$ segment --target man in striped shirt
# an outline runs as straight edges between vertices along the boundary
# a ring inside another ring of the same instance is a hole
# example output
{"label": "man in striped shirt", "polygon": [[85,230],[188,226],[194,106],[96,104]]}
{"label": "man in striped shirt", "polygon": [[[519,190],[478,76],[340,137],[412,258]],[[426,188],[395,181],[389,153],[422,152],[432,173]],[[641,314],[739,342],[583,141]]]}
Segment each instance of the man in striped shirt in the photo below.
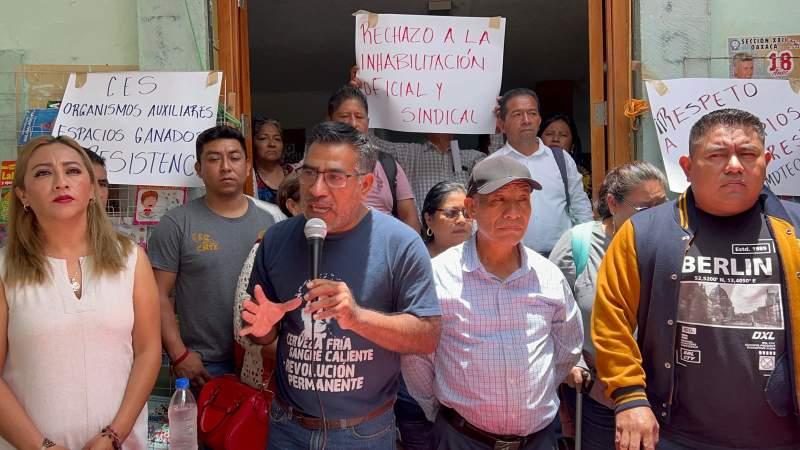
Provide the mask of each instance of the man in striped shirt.
{"label": "man in striped shirt", "polygon": [[556,389],[579,359],[583,336],[580,316],[569,287],[560,270],[546,259],[521,243],[531,214],[531,191],[542,189],[524,165],[509,157],[499,156],[484,160],[475,166],[468,184],[468,197],[465,202],[468,214],[478,222],[478,233],[461,245],[450,249],[433,259],[434,279],[443,314],[441,339],[436,351],[428,355],[407,355],[403,357],[403,373],[410,392],[421,405],[429,419],[435,421],[433,444],[437,449],[556,449],[552,423],[559,405]]}

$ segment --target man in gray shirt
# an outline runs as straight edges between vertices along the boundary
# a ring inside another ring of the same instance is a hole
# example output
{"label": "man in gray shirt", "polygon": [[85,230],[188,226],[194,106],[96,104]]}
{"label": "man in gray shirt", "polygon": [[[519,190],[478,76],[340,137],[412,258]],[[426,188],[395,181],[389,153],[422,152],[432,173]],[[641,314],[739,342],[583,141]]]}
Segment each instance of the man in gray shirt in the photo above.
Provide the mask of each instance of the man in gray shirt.
{"label": "man in gray shirt", "polygon": [[234,367],[233,305],[237,280],[243,263],[255,241],[276,220],[269,211],[257,205],[256,201],[244,195],[244,186],[252,165],[246,157],[244,136],[237,130],[226,126],[218,126],[202,132],[196,140],[197,161],[194,168],[205,184],[206,195],[168,212],[156,227],[149,242],[148,251],[154,270],[159,292],[162,314],[162,339],[177,376],[189,378],[194,389],[200,389],[210,378],[232,372]]}

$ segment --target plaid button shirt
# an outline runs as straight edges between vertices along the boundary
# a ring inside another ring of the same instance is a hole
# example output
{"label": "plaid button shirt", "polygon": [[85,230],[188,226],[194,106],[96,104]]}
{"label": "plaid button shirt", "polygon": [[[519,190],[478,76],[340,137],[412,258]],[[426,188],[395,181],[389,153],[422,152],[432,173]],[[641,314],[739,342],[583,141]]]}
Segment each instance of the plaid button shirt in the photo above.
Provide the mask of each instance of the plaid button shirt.
{"label": "plaid button shirt", "polygon": [[461,245],[450,249],[433,259],[434,279],[442,310],[442,335],[435,353],[428,355],[403,355],[402,360],[403,375],[409,390],[431,420],[435,419],[440,403],[454,409],[473,425],[489,433],[524,436],[540,430],[552,423],[558,408],[557,387],[579,360],[583,337],[583,331],[579,311],[564,277],[558,268],[540,255],[521,245],[521,267],[502,281],[483,268],[476,251],[476,236]]}
{"label": "plaid button shirt", "polygon": [[[452,152],[441,153],[432,142],[420,143],[400,143],[387,141],[379,138],[371,132],[370,140],[382,150],[392,155],[404,169],[411,185],[416,201],[417,208],[421,211],[427,193],[437,183],[445,180],[458,182],[466,185],[471,171],[475,164],[487,156],[478,150],[460,150],[460,167],[456,169],[453,159]],[[502,135],[493,135],[492,144],[502,146]],[[493,137],[500,136],[500,141]]]}

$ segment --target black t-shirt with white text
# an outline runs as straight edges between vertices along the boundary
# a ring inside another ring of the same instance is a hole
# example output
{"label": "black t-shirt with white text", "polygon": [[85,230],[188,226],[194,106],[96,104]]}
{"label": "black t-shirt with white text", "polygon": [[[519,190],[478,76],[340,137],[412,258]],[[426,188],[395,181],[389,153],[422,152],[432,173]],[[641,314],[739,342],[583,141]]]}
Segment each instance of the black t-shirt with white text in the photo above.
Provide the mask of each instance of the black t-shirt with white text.
{"label": "black t-shirt with white text", "polygon": [[[664,435],[690,448],[748,448],[757,449],[798,448],[800,444],[800,427],[792,413],[780,418],[767,401],[765,390],[776,365],[787,358],[785,306],[781,288],[781,265],[760,204],[745,212],[731,217],[713,216],[697,210],[697,230],[683,263],[678,306],[675,361],[676,377],[671,422],[663,427]],[[792,396],[790,384],[780,385],[780,395]]]}

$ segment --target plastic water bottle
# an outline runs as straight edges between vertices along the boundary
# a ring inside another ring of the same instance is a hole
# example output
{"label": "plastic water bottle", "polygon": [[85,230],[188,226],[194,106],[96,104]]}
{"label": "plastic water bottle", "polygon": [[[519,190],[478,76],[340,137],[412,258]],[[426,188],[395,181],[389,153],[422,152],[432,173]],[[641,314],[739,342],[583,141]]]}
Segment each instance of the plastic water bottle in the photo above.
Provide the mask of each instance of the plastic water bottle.
{"label": "plastic water bottle", "polygon": [[171,399],[168,410],[170,450],[198,450],[197,435],[197,406],[194,398],[189,388],[189,378],[178,378],[176,381],[176,390]]}

